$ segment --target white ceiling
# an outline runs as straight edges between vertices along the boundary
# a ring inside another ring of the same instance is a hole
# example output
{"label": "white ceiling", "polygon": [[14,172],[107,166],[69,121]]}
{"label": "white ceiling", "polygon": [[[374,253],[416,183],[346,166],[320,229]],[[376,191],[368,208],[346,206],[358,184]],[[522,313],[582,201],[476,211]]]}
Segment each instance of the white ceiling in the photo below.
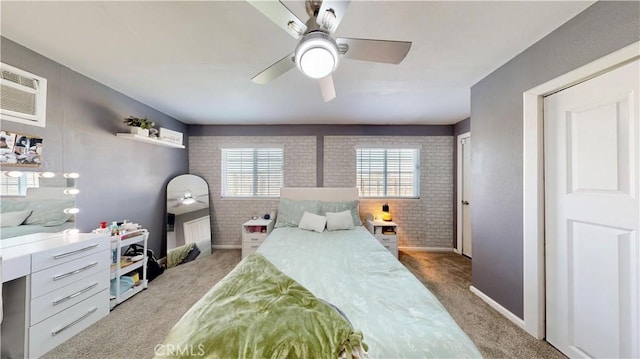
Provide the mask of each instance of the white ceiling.
{"label": "white ceiling", "polygon": [[[173,178],[167,185],[167,212],[179,215],[195,211],[209,207],[209,191],[208,186],[205,180],[198,176],[192,175],[180,175]],[[189,205],[182,205],[176,206],[184,197],[186,192],[190,192],[192,197],[198,201]]]}
{"label": "white ceiling", "polygon": [[[251,77],[294,50],[297,41],[274,24],[245,1],[90,1],[86,2],[50,1],[42,2],[1,0],[1,35],[189,124],[452,124],[470,116],[470,87],[478,81],[589,6],[594,1],[408,1],[352,1],[335,37],[346,37],[413,41],[412,49],[400,65],[380,64],[344,59],[333,76],[338,98],[328,103],[322,101],[318,84],[294,69],[266,85],[257,85],[250,81]],[[303,1],[285,1],[286,5],[304,22],[307,18]]]}

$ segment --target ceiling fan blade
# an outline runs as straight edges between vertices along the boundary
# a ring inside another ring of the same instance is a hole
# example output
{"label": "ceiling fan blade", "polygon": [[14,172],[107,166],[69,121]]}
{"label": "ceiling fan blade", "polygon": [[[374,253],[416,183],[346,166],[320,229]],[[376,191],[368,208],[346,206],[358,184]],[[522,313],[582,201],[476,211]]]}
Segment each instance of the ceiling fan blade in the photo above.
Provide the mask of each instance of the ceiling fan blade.
{"label": "ceiling fan blade", "polygon": [[305,32],[307,28],[305,24],[288,9],[284,4],[279,1],[247,0],[250,4],[273,22],[292,36],[297,39]]}
{"label": "ceiling fan blade", "polygon": [[333,80],[331,75],[326,76],[326,77],[319,79],[319,83],[323,98],[325,102],[328,102],[332,100],[336,97],[335,89]]}
{"label": "ceiling fan blade", "polygon": [[291,53],[264,70],[252,78],[252,82],[259,84],[265,84],[295,67],[295,64],[293,60],[294,53]]}
{"label": "ceiling fan blade", "polygon": [[350,0],[323,0],[319,11],[316,20],[317,24],[322,28],[332,33],[335,31],[343,18],[346,12],[350,2]]}
{"label": "ceiling fan blade", "polygon": [[177,208],[182,206],[183,204],[181,201],[172,206],[172,208]]}
{"label": "ceiling fan blade", "polygon": [[351,59],[383,63],[398,64],[405,58],[411,48],[412,42],[408,41],[394,41],[350,38],[336,38],[341,54],[346,46],[346,52],[344,52],[343,57]]}

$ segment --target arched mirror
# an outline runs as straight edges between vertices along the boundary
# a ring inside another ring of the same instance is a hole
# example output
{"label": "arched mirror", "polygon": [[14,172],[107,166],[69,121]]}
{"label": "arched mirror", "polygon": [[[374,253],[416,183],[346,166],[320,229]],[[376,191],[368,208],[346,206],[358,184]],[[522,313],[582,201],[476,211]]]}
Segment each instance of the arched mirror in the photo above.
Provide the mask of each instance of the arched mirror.
{"label": "arched mirror", "polygon": [[211,254],[211,232],[209,206],[209,190],[207,182],[202,178],[195,175],[186,174],[177,176],[170,181],[167,186],[167,264],[168,268]]}

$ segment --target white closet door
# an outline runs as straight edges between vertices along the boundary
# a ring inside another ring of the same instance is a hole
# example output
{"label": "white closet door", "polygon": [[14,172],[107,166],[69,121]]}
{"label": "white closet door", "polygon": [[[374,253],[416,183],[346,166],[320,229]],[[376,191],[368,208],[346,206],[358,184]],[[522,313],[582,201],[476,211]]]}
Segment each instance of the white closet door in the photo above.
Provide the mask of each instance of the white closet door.
{"label": "white closet door", "polygon": [[639,280],[639,224],[640,220],[639,201],[638,122],[639,82],[639,61],[629,64],[547,97],[544,102],[545,170],[546,272],[547,341],[572,358],[588,357],[611,358],[639,357]]}

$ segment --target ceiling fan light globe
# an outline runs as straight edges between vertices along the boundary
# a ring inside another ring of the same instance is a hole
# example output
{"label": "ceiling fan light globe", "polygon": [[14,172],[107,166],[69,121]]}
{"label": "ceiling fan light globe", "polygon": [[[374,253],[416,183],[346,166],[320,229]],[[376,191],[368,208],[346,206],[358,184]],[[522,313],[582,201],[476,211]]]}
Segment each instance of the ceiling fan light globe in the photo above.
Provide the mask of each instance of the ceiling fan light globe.
{"label": "ceiling fan light globe", "polygon": [[189,198],[185,198],[182,202],[184,203],[182,204],[189,205],[194,203],[197,201],[194,198],[190,197]]}
{"label": "ceiling fan light globe", "polygon": [[303,73],[312,78],[316,79],[325,77],[332,73],[335,66],[335,60],[331,53],[324,48],[320,47],[312,48],[301,55],[300,62],[300,66]]}
{"label": "ceiling fan light globe", "polygon": [[301,40],[296,49],[295,54],[295,61],[297,66],[301,72],[310,77],[316,79],[323,78],[331,74],[337,68],[339,61],[339,56],[338,47],[334,40],[328,35],[322,32],[315,32],[307,35]]}

